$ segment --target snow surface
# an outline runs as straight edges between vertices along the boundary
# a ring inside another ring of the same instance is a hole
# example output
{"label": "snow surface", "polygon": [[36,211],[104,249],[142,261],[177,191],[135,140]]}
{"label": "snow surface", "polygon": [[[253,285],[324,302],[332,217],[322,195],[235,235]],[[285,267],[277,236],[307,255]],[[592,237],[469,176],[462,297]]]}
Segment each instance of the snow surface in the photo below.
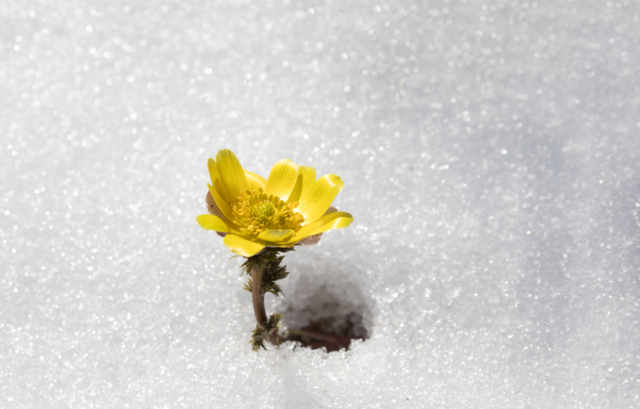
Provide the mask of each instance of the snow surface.
{"label": "snow surface", "polygon": [[[640,408],[640,0],[623,1],[352,1],[53,1],[2,0],[0,10],[0,408]],[[356,217],[352,227],[325,235],[320,245],[301,249],[285,259],[292,275],[284,281],[285,300],[267,299],[267,310],[285,312],[290,325],[326,315],[356,317],[370,337],[346,351],[327,353],[285,344],[281,349],[254,354],[247,343],[254,324],[249,294],[243,291],[238,265],[216,235],[198,228],[194,217],[205,212],[206,160],[222,148],[233,149],[247,168],[264,175],[282,157],[341,176],[347,184],[335,204]]]}

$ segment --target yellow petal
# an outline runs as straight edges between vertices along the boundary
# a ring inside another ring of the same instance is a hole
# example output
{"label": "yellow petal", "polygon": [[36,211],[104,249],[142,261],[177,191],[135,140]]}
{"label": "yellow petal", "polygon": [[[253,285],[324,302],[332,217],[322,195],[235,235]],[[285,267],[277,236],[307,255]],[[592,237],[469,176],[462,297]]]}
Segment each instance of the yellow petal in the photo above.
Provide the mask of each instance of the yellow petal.
{"label": "yellow petal", "polygon": [[223,241],[226,247],[231,251],[236,254],[240,255],[244,257],[250,257],[262,250],[266,246],[262,240],[255,240],[255,241],[233,234],[227,234]]}
{"label": "yellow petal", "polygon": [[[317,228],[309,234],[306,234],[305,237],[300,237],[296,236],[296,241],[293,243],[285,243],[288,244],[296,244],[308,237],[316,237],[316,235],[320,235],[325,232],[329,230],[343,228],[348,227],[353,221],[353,217],[339,217],[328,223],[323,224],[321,227]],[[318,243],[319,239],[318,238],[313,242],[306,245]]]}
{"label": "yellow petal", "polygon": [[277,243],[277,242],[281,242],[289,236],[290,236],[293,230],[289,229],[287,230],[266,230],[259,234],[257,238],[265,241]]}
{"label": "yellow petal", "polygon": [[230,231],[226,223],[220,218],[214,215],[210,215],[201,215],[195,218],[197,222],[204,230],[214,230],[218,232],[227,233]]}
{"label": "yellow petal", "polygon": [[228,198],[234,199],[240,195],[240,193],[247,190],[248,186],[244,171],[239,161],[233,152],[225,148],[217,153],[215,162],[219,176]]}
{"label": "yellow petal", "polygon": [[303,184],[303,176],[300,174],[298,174],[294,186],[286,200],[286,204],[291,203],[298,201],[300,196],[302,192]]}
{"label": "yellow petal", "polygon": [[324,214],[340,191],[344,187],[344,183],[340,177],[334,174],[328,174],[315,181],[309,190],[303,193],[299,201],[300,203],[297,209],[305,218],[303,225],[308,225],[314,222]]}
{"label": "yellow petal", "polygon": [[[329,214],[326,214],[313,223],[309,225],[304,226],[297,232],[295,236],[288,239],[284,243],[292,243],[297,242],[309,236],[316,234],[335,228],[347,227],[353,220],[352,215],[346,212],[333,212]],[[330,226],[326,228],[326,230],[324,226]],[[333,226],[341,226],[339,227],[331,227]]]}
{"label": "yellow petal", "polygon": [[282,200],[287,200],[289,195],[294,187],[298,176],[298,165],[288,159],[284,159],[277,162],[272,168],[266,183],[265,193],[268,195],[272,194],[279,197]]}
{"label": "yellow petal", "polygon": [[[220,180],[220,177],[215,160],[209,157],[207,164],[209,172],[212,186],[216,186],[215,180]],[[230,198],[229,196],[224,188],[220,182],[216,189],[220,195],[227,203],[231,202],[235,200],[236,196]]]}
{"label": "yellow petal", "polygon": [[223,198],[219,192],[221,188],[221,183],[220,179],[216,179],[215,183],[216,187],[215,188],[209,184],[208,185],[209,191],[214,199],[218,207],[227,219],[232,220],[232,212],[230,207],[228,203],[225,198]]}
{"label": "yellow petal", "polygon": [[261,176],[246,170],[244,171],[248,186],[250,186],[247,188],[251,191],[256,190],[257,192],[258,188],[262,188],[264,192],[266,185],[266,180]]}
{"label": "yellow petal", "polygon": [[[334,229],[338,229],[347,227],[353,222],[354,218],[350,215],[348,216],[338,217],[331,221],[326,223],[323,223],[322,226],[313,231],[312,235],[325,232]],[[345,213],[343,212],[335,212],[338,213]]]}
{"label": "yellow petal", "polygon": [[207,164],[210,176],[211,181],[212,185],[218,177],[219,179],[219,176],[216,165],[216,164],[214,160],[215,159],[209,158],[207,162]]}
{"label": "yellow petal", "polygon": [[315,181],[316,177],[316,172],[314,168],[305,166],[299,166],[298,171],[298,176],[295,185],[286,202],[291,203],[299,201],[304,192],[308,191],[311,187]]}

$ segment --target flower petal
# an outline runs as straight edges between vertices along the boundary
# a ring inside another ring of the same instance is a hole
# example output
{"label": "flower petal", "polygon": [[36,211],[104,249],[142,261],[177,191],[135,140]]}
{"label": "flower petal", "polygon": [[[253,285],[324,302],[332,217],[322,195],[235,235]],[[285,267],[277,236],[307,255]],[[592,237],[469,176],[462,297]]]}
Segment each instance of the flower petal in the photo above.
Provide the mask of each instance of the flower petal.
{"label": "flower petal", "polygon": [[215,160],[218,173],[223,186],[227,194],[227,198],[235,198],[248,189],[248,185],[244,171],[239,161],[233,152],[227,149],[225,149],[218,152]]}
{"label": "flower petal", "polygon": [[298,242],[307,237],[313,235],[327,231],[332,229],[346,227],[353,221],[353,217],[350,213],[337,211],[329,214],[326,214],[310,225],[304,226],[297,232],[295,236],[288,239],[284,243],[293,243]]}
{"label": "flower petal", "polygon": [[284,159],[277,162],[272,168],[266,183],[265,194],[277,196],[282,200],[287,200],[289,195],[294,187],[298,176],[298,165],[288,159]]}
{"label": "flower petal", "polygon": [[251,191],[255,190],[257,191],[259,187],[260,188],[265,189],[266,184],[266,180],[261,176],[246,170],[244,170],[245,176],[249,187],[247,188]]}
{"label": "flower petal", "polygon": [[[348,212],[348,216],[337,217],[333,220],[329,222],[323,223],[322,226],[313,231],[313,235],[335,229],[338,229],[348,227],[352,223],[354,219]],[[333,216],[337,213],[347,213],[345,212],[337,212],[332,214]]]}
{"label": "flower petal", "polygon": [[298,171],[298,176],[295,185],[286,202],[289,203],[293,203],[299,201],[302,195],[306,191],[308,191],[315,181],[316,177],[316,172],[314,168],[305,166],[299,166]]}
{"label": "flower petal", "polygon": [[221,197],[228,203],[234,201],[236,197],[229,197],[225,189],[221,183],[219,174],[215,160],[209,157],[207,164],[209,172],[212,186],[216,186],[216,180],[220,181],[216,189]]}
{"label": "flower petal", "polygon": [[216,179],[215,184],[215,188],[210,184],[208,184],[209,191],[214,199],[218,207],[222,213],[227,219],[232,220],[232,212],[230,207],[228,203],[225,198],[223,198],[219,192],[221,189],[221,183],[220,179]]}
{"label": "flower petal", "polygon": [[290,236],[293,231],[291,228],[287,230],[266,230],[261,233],[257,236],[259,240],[260,239],[268,242],[272,242],[276,243],[281,242],[289,236]]}
{"label": "flower petal", "polygon": [[303,226],[313,223],[324,214],[340,191],[344,187],[344,183],[340,177],[334,174],[328,174],[315,181],[309,190],[303,193],[299,201],[300,203],[297,209],[305,218]]}
{"label": "flower petal", "polygon": [[227,233],[230,231],[226,223],[220,218],[216,216],[207,214],[205,215],[201,215],[195,218],[197,222],[204,230],[214,230],[218,232]]}
{"label": "flower petal", "polygon": [[256,254],[265,247],[264,241],[260,240],[253,241],[243,237],[233,234],[227,234],[223,241],[226,247],[231,251],[236,254],[240,255],[244,257],[250,257]]}
{"label": "flower petal", "polygon": [[214,159],[210,158],[209,158],[207,162],[208,169],[210,175],[211,183],[214,183],[217,178],[219,178],[219,176],[215,161]]}

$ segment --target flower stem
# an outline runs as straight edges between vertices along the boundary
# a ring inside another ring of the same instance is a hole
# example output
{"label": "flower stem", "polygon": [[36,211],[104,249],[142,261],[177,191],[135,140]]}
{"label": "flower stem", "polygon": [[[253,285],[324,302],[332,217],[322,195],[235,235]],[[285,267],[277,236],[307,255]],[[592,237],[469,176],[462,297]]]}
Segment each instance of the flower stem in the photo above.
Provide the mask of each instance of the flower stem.
{"label": "flower stem", "polygon": [[264,299],[264,295],[269,291],[277,297],[282,294],[282,289],[274,282],[286,277],[288,273],[285,267],[281,265],[283,257],[278,254],[294,250],[291,248],[267,248],[258,254],[248,258],[242,265],[242,269],[243,273],[251,276],[250,280],[245,284],[244,288],[252,293],[252,300],[255,318],[257,323],[256,327],[252,332],[252,338],[251,342],[253,351],[257,351],[262,348],[265,349],[264,340],[275,345],[279,345],[279,338],[277,334],[283,315],[276,313],[272,313],[268,318],[265,310]]}
{"label": "flower stem", "polygon": [[252,298],[255,318],[258,325],[262,326],[266,324],[268,320],[265,310],[264,301],[264,297],[262,293],[262,288],[263,274],[266,266],[266,262],[257,264],[259,265],[251,269],[252,283]]}

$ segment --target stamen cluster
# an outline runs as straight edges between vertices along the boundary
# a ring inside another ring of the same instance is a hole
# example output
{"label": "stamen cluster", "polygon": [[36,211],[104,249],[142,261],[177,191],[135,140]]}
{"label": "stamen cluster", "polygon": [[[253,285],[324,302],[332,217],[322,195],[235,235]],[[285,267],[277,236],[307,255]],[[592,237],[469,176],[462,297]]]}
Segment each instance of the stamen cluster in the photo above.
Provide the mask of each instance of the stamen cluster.
{"label": "stamen cluster", "polygon": [[235,222],[240,226],[240,230],[257,235],[266,230],[284,230],[291,229],[295,231],[291,235],[295,237],[295,232],[299,230],[304,220],[304,216],[293,210],[300,204],[297,202],[287,204],[277,196],[271,195],[266,195],[260,187],[257,191],[245,191],[246,195],[237,197],[236,203],[232,208]]}

